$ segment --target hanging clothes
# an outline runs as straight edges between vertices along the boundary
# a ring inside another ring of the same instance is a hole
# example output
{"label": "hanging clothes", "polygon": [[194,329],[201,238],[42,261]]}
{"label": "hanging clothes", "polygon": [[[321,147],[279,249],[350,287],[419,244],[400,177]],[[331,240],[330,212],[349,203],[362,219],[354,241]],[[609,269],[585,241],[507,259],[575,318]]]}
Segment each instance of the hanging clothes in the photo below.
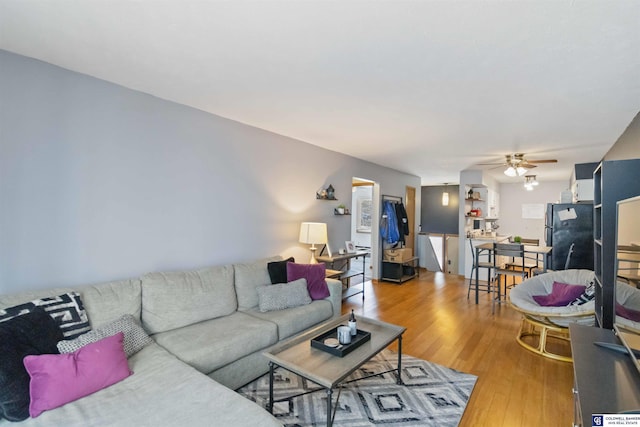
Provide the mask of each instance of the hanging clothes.
{"label": "hanging clothes", "polygon": [[396,215],[396,210],[393,203],[387,200],[383,204],[383,212],[382,217],[380,223],[380,231],[382,239],[389,244],[396,244],[399,240],[400,233],[399,233],[397,216]]}
{"label": "hanging clothes", "polygon": [[398,224],[399,236],[399,241],[405,244],[405,235],[409,235],[409,226],[407,214],[404,206],[402,202],[400,202],[395,204],[395,208],[396,216]]}

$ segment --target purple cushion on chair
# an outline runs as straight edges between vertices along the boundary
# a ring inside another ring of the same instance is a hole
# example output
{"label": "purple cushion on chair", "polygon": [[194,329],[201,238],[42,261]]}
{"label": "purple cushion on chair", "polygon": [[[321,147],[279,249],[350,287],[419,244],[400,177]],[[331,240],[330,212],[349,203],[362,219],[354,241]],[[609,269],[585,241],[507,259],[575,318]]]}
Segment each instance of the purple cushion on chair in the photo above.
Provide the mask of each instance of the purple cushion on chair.
{"label": "purple cushion on chair", "polygon": [[631,320],[635,322],[640,322],[640,311],[635,310],[625,307],[622,305],[618,303],[616,303],[615,310],[616,315],[618,315],[627,319]]}
{"label": "purple cushion on chair", "polygon": [[316,300],[323,299],[329,296],[330,294],[325,278],[325,273],[326,269],[325,264],[298,264],[291,262],[287,262],[287,278],[289,283],[304,277],[307,281],[307,288],[312,300]]}
{"label": "purple cushion on chair", "polygon": [[582,285],[573,285],[557,282],[554,281],[551,294],[545,295],[534,295],[533,298],[540,306],[566,306],[584,293],[586,286]]}

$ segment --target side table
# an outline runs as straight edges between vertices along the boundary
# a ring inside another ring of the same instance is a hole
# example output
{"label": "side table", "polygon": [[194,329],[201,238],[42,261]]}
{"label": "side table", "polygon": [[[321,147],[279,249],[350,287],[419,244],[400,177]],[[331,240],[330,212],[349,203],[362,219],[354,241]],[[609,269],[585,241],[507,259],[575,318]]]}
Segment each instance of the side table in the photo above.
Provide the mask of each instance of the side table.
{"label": "side table", "polygon": [[[362,294],[363,301],[365,296],[364,286],[366,267],[366,258],[370,253],[367,251],[356,251],[358,252],[339,255],[335,255],[331,257],[327,256],[316,256],[317,260],[326,264],[331,269],[327,270],[326,277],[329,278],[328,274],[332,274],[332,278],[337,278],[343,282],[343,299],[345,299],[358,294]],[[354,269],[351,269],[351,260],[362,257],[362,271]],[[362,276],[362,285],[358,287],[352,287],[350,284],[350,279],[358,276]],[[337,275],[336,271],[340,271],[340,276]],[[335,269],[337,264],[339,269]]]}

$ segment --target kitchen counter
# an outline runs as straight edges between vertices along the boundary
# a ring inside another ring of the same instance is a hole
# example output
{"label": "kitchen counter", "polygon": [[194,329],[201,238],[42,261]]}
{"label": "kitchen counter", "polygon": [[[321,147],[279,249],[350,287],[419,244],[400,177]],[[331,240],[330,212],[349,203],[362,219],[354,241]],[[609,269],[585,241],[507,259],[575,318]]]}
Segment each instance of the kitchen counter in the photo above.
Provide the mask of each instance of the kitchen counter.
{"label": "kitchen counter", "polygon": [[473,240],[491,241],[500,242],[507,240],[512,236],[510,235],[501,235],[499,234],[495,236],[486,235],[482,235],[475,237],[470,238]]}

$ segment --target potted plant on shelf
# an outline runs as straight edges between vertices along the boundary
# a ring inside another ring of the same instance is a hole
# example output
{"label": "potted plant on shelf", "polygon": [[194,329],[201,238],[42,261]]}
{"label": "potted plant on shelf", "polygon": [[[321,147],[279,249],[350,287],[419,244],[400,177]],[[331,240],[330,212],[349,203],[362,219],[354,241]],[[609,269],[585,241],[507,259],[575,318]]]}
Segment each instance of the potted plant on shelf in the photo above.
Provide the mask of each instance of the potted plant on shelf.
{"label": "potted plant on shelf", "polygon": [[345,213],[345,205],[343,204],[341,204],[337,206],[336,210],[337,214],[342,215],[346,214]]}

